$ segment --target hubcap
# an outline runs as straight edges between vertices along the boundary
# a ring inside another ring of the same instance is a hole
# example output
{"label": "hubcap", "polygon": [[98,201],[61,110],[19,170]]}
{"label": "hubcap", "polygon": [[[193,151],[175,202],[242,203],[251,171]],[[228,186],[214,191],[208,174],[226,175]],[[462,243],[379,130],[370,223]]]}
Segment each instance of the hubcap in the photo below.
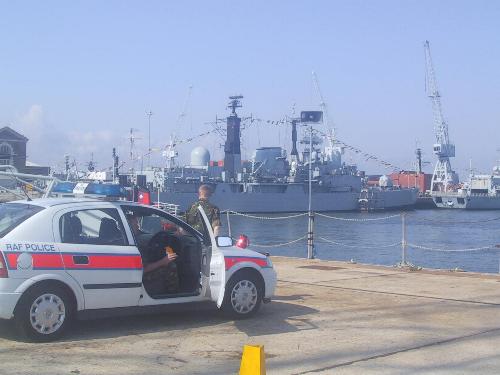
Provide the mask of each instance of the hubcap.
{"label": "hubcap", "polygon": [[30,309],[30,322],[33,328],[38,332],[42,334],[50,334],[56,332],[62,325],[66,316],[65,306],[63,300],[55,294],[43,294],[34,301]]}
{"label": "hubcap", "polygon": [[257,304],[257,300],[258,294],[257,289],[254,283],[248,280],[241,280],[234,286],[231,292],[231,303],[234,310],[239,313],[243,314],[251,312]]}

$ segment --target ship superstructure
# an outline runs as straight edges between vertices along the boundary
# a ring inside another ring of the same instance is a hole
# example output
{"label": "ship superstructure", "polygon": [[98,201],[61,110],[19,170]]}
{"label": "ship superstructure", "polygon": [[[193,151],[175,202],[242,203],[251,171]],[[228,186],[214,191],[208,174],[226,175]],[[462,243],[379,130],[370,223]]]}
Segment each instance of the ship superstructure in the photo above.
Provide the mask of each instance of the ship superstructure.
{"label": "ship superstructure", "polygon": [[500,163],[493,168],[492,174],[476,174],[471,172],[468,181],[464,183],[460,188],[453,192],[439,193],[435,194],[433,198],[437,206],[441,208],[454,208],[478,210],[493,210],[500,209]]}
{"label": "ship superstructure", "polygon": [[[190,165],[173,167],[165,170],[165,183],[159,194],[160,201],[178,204],[181,211],[186,210],[192,202],[197,199],[197,191],[200,184],[210,184],[214,191],[212,201],[222,210],[231,210],[241,212],[304,212],[308,210],[309,174],[309,165],[312,172],[311,186],[312,196],[312,210],[317,211],[356,211],[362,208],[370,210],[393,209],[411,207],[416,203],[417,189],[400,189],[389,186],[364,189],[364,174],[354,165],[348,165],[342,161],[342,148],[335,144],[333,137],[323,137],[318,131],[314,133],[311,141],[308,136],[298,142],[298,133],[304,121],[300,118],[289,118],[292,130],[292,143],[289,158],[286,150],[281,147],[261,147],[255,150],[250,161],[241,161],[240,141],[241,119],[235,110],[241,107],[242,96],[231,96],[229,105],[230,113],[226,120],[226,140],[224,146],[224,160],[220,162],[210,161],[210,152],[202,147],[197,147],[192,151]],[[304,111],[301,115],[311,116],[322,115],[322,111]],[[327,145],[321,148],[326,139]],[[297,142],[302,146],[300,152]],[[321,121],[317,121],[317,126],[321,125]]]}

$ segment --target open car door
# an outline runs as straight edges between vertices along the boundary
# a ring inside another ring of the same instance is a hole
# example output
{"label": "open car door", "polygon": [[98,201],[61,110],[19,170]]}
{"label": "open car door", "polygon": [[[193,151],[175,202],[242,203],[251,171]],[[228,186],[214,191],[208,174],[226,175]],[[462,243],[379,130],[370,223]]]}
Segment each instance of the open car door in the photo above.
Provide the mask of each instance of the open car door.
{"label": "open car door", "polygon": [[210,222],[206,214],[200,205],[198,209],[203,219],[208,233],[210,237],[211,247],[210,267],[209,286],[209,294],[213,302],[216,302],[219,308],[222,304],[225,292],[226,276],[224,255],[217,245],[216,239]]}

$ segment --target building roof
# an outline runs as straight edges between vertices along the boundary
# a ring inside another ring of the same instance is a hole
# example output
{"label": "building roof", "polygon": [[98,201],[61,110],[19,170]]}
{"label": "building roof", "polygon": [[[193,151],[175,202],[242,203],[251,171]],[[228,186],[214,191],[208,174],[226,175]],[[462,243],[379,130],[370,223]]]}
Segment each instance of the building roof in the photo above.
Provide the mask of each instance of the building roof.
{"label": "building roof", "polygon": [[17,132],[8,126],[3,126],[5,127],[0,128],[0,140],[4,140],[17,141],[27,142],[28,138]]}

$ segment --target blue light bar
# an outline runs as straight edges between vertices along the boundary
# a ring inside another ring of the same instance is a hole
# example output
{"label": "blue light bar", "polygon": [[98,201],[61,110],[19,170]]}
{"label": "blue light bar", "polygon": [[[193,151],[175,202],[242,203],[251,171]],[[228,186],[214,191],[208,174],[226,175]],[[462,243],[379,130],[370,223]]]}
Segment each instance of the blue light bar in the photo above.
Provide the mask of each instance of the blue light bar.
{"label": "blue light bar", "polygon": [[76,185],[76,183],[72,182],[64,181],[66,182],[59,182],[52,188],[52,192],[57,193],[73,193],[73,191]]}
{"label": "blue light bar", "polygon": [[126,195],[125,189],[122,186],[113,184],[98,184],[90,183],[85,189],[85,194],[104,195],[110,197],[125,197]]}
{"label": "blue light bar", "polygon": [[53,193],[65,194],[86,195],[98,195],[106,197],[126,197],[126,191],[121,185],[111,184],[82,183],[70,182],[64,181],[66,182],[59,182],[52,190]]}

